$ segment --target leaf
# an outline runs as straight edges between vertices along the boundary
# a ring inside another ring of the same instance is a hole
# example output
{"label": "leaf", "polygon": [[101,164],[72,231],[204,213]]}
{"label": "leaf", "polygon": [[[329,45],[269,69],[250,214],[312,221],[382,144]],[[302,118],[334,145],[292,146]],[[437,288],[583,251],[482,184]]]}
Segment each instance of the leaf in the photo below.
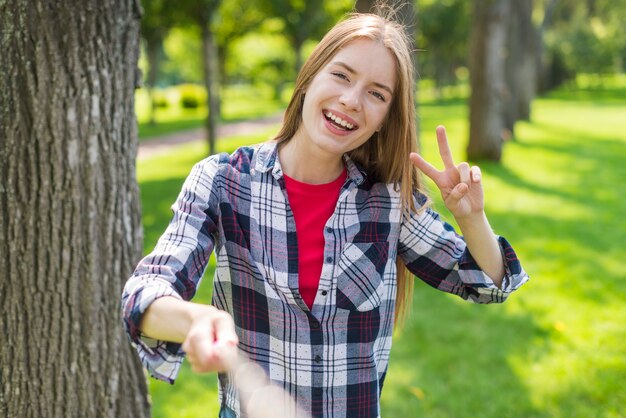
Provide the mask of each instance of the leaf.
{"label": "leaf", "polygon": [[417,387],[410,387],[409,390],[414,396],[420,400],[424,400],[425,398],[425,394],[423,390],[421,388]]}

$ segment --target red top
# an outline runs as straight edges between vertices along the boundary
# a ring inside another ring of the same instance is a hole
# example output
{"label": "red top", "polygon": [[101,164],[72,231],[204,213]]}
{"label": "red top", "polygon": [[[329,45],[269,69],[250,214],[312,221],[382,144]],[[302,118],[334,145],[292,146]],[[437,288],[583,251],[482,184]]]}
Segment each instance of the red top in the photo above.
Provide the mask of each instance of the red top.
{"label": "red top", "polygon": [[288,198],[295,219],[298,247],[299,292],[307,305],[311,310],[318,288],[323,262],[325,241],[324,236],[324,226],[334,212],[341,188],[347,177],[347,173],[345,169],[338,178],[330,183],[315,185],[300,182],[284,175]]}

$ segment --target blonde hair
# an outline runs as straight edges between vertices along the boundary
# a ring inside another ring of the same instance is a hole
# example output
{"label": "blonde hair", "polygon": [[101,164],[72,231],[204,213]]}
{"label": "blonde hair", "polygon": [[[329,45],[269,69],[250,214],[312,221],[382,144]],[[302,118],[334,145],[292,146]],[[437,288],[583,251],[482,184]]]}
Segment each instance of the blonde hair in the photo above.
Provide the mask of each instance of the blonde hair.
{"label": "blonde hair", "polygon": [[[393,184],[400,193],[403,216],[408,216],[409,212],[417,210],[413,201],[413,193],[421,189],[420,175],[408,158],[410,152],[417,152],[414,88],[414,67],[412,61],[412,45],[402,25],[389,18],[375,14],[351,13],[345,19],[334,26],[323,38],[303,65],[297,77],[294,92],[286,110],[282,127],[274,139],[280,144],[290,141],[299,129],[302,122],[302,114],[305,91],[313,79],[327,64],[338,51],[352,41],[364,38],[379,42],[391,52],[396,62],[396,84],[387,116],[379,132],[374,133],[371,138],[358,148],[348,152],[349,157],[365,169],[367,173],[377,181]],[[413,281],[403,262],[398,257],[397,262],[398,287],[396,300],[395,323],[401,322],[409,308],[413,290]]]}

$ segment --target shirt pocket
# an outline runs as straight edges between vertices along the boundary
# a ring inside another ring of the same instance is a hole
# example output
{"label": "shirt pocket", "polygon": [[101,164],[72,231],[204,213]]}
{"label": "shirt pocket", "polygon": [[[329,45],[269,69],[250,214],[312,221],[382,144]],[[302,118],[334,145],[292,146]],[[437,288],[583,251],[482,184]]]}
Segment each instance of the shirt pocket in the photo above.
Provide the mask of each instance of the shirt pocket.
{"label": "shirt pocket", "polygon": [[388,257],[389,244],[386,240],[380,242],[358,243],[345,243],[338,263],[339,271],[337,282],[336,304],[339,308],[364,312],[372,310],[380,306],[384,289],[383,276]]}

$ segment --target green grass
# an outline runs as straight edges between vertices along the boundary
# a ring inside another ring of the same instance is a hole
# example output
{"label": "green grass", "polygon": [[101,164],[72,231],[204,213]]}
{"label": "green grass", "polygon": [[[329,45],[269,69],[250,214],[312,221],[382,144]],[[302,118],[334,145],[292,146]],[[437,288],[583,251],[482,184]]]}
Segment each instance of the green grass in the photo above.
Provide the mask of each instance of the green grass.
{"label": "green grass", "polygon": [[[474,305],[434,290],[417,280],[412,315],[404,328],[396,335],[382,401],[383,417],[475,418],[553,418],[626,418],[626,274],[621,264],[626,255],[626,197],[626,83],[610,87],[594,85],[578,90],[563,89],[533,103],[533,122],[518,124],[516,141],[507,143],[502,164],[482,163],[487,200],[487,213],[494,229],[512,242],[532,280],[503,305]],[[184,146],[168,156],[139,161],[138,174],[142,192],[147,252],[164,228],[170,216],[169,208],[192,164],[205,156],[203,147]],[[151,380],[154,417],[213,417],[217,415],[216,380],[214,375],[196,376],[185,366],[174,387]],[[461,159],[468,131],[464,101],[449,100],[444,102],[429,101],[420,107],[421,139],[424,157],[438,163],[434,129],[439,123],[447,126],[455,158]],[[263,141],[270,133],[219,143],[224,150],[242,143]],[[210,278],[199,291],[198,300],[210,301]]]}
{"label": "green grass", "polygon": [[[156,109],[156,125],[149,124],[149,101],[147,90],[141,89],[136,92],[135,99],[135,106],[138,123],[138,134],[140,141],[157,137],[161,135],[202,127],[207,113],[207,106],[201,106],[195,109],[183,109],[180,105],[180,87],[175,87],[159,90],[159,95],[167,100],[168,107]],[[246,86],[229,86],[223,89],[222,96],[222,122],[226,123],[244,120],[255,119],[275,114],[283,110],[287,104],[285,96],[280,100],[274,99],[272,90],[262,87]]]}

